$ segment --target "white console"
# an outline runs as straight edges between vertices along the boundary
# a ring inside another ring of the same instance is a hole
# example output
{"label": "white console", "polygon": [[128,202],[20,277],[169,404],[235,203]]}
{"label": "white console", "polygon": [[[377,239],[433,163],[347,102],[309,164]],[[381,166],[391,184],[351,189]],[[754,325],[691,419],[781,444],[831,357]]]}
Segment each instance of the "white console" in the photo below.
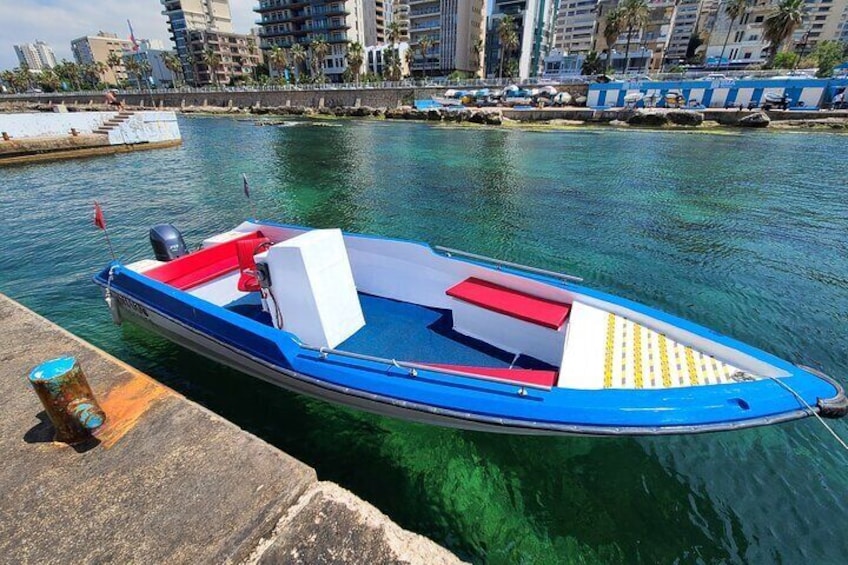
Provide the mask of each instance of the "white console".
{"label": "white console", "polygon": [[341,231],[336,229],[310,231],[276,244],[269,249],[266,260],[269,267],[273,297],[279,310],[281,321],[273,304],[269,304],[275,326],[295,334],[303,343],[314,346],[334,348],[358,331],[365,323]]}

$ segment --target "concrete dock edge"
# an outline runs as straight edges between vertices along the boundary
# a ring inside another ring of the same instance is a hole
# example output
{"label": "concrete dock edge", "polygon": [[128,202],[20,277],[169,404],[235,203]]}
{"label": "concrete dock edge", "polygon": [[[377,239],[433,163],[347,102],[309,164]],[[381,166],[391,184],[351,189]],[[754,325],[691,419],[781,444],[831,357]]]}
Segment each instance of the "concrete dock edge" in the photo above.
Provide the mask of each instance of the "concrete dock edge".
{"label": "concrete dock edge", "polygon": [[[2,374],[0,385],[4,415],[0,429],[0,451],[5,455],[0,474],[0,562],[19,563],[111,562],[226,563],[459,563],[452,553],[428,539],[400,528],[375,508],[334,483],[318,482],[315,470],[270,445],[0,294],[0,318]],[[90,442],[73,447],[53,442],[53,430],[25,376],[40,362],[63,355],[75,355],[106,414],[106,423]]]}

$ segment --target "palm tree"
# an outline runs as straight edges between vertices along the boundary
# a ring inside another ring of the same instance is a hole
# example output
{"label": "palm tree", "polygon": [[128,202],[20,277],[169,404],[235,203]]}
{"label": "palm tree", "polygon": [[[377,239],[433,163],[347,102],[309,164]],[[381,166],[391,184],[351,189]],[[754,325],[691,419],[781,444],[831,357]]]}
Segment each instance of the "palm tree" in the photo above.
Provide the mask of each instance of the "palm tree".
{"label": "palm tree", "polygon": [[313,79],[323,81],[325,77],[323,73],[324,65],[324,60],[330,50],[329,44],[323,39],[316,39],[311,43],[310,48],[312,55],[312,61]]}
{"label": "palm tree", "polygon": [[504,61],[507,51],[511,51],[519,45],[519,41],[516,29],[515,21],[512,16],[506,15],[499,21],[497,29],[497,33],[501,46],[499,73],[499,77],[502,78],[503,74]]}
{"label": "palm tree", "polygon": [[607,45],[607,55],[605,69],[605,73],[608,74],[611,68],[613,47],[621,34],[624,30],[624,21],[623,12],[618,8],[614,8],[608,12],[605,21],[603,31],[603,35]]}
{"label": "palm tree", "polygon": [[221,56],[213,51],[212,49],[207,49],[203,54],[202,61],[207,67],[214,86],[218,86],[218,78],[217,71],[218,67],[221,63]]}
{"label": "palm tree", "polygon": [[735,21],[742,18],[748,9],[750,0],[728,0],[727,4],[725,4],[724,11],[725,13],[730,19],[728,30],[719,58],[718,68],[720,68],[723,60],[723,56]]}
{"label": "palm tree", "polygon": [[307,54],[305,48],[300,44],[294,44],[291,49],[291,56],[294,63],[295,69],[295,81],[296,83],[299,76],[299,72],[303,64],[307,58]]}
{"label": "palm tree", "polygon": [[357,42],[353,42],[348,45],[346,54],[348,65],[354,77],[355,82],[358,83],[360,75],[361,68],[364,62],[363,47],[361,43]]}
{"label": "palm tree", "polygon": [[129,57],[124,61],[124,66],[128,74],[135,77],[138,89],[141,90],[141,66],[138,60],[134,57]]}
{"label": "palm tree", "polygon": [[632,35],[634,31],[641,31],[643,27],[647,24],[649,17],[649,9],[646,0],[623,0],[619,5],[618,9],[621,10],[625,28],[627,32],[627,38],[625,54],[625,63],[624,70],[626,74],[629,65],[629,52],[632,39]]}
{"label": "palm tree", "polygon": [[399,23],[396,21],[394,21],[388,25],[387,30],[388,30],[387,37],[390,43],[395,47],[396,47],[400,40],[402,35],[402,30]]}
{"label": "palm tree", "polygon": [[117,86],[118,78],[118,74],[115,70],[123,67],[123,60],[120,54],[113,52],[108,55],[106,62],[106,66],[111,70]]}
{"label": "palm tree", "polygon": [[182,79],[182,75],[183,71],[182,64],[178,56],[174,53],[167,53],[162,56],[164,66],[172,73],[174,77],[175,87],[178,86],[177,81]]}
{"label": "palm tree", "polygon": [[289,64],[287,51],[276,45],[274,45],[271,50],[270,54],[268,56],[268,61],[271,69],[275,71],[281,78],[285,76],[285,70]]}
{"label": "palm tree", "polygon": [[428,52],[431,48],[433,44],[432,40],[428,36],[424,36],[418,41],[417,47],[422,59],[422,78],[425,74],[425,72],[427,65],[427,60]]}
{"label": "palm tree", "polygon": [[764,27],[764,39],[768,41],[770,46],[768,62],[769,66],[773,65],[774,59],[784,41],[792,36],[795,30],[803,21],[806,15],[805,0],[781,0],[772,13],[766,17]]}

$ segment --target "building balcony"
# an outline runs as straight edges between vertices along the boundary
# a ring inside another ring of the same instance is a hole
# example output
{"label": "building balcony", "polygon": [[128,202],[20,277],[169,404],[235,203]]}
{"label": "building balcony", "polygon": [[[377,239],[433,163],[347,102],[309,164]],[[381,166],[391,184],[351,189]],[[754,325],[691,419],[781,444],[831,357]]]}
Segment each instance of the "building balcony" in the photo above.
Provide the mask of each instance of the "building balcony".
{"label": "building balcony", "polygon": [[410,11],[408,15],[410,19],[423,17],[424,16],[430,16],[440,14],[440,10],[441,11],[439,6],[438,6]]}
{"label": "building balcony", "polygon": [[261,1],[259,6],[254,8],[253,11],[261,14],[286,8],[294,8],[306,6],[310,4],[311,0],[267,0],[265,1]]}

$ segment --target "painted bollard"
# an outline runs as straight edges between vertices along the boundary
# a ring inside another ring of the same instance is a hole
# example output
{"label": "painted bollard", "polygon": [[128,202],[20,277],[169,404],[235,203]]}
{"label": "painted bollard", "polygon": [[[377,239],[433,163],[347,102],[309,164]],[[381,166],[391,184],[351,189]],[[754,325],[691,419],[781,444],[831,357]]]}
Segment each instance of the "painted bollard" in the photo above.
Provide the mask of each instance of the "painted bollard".
{"label": "painted bollard", "polygon": [[37,366],[29,373],[29,381],[44,406],[46,412],[56,430],[54,440],[72,444],[82,442],[91,437],[91,433],[105,422],[106,415],[95,399],[82,370],[74,357],[67,356],[48,361]]}

